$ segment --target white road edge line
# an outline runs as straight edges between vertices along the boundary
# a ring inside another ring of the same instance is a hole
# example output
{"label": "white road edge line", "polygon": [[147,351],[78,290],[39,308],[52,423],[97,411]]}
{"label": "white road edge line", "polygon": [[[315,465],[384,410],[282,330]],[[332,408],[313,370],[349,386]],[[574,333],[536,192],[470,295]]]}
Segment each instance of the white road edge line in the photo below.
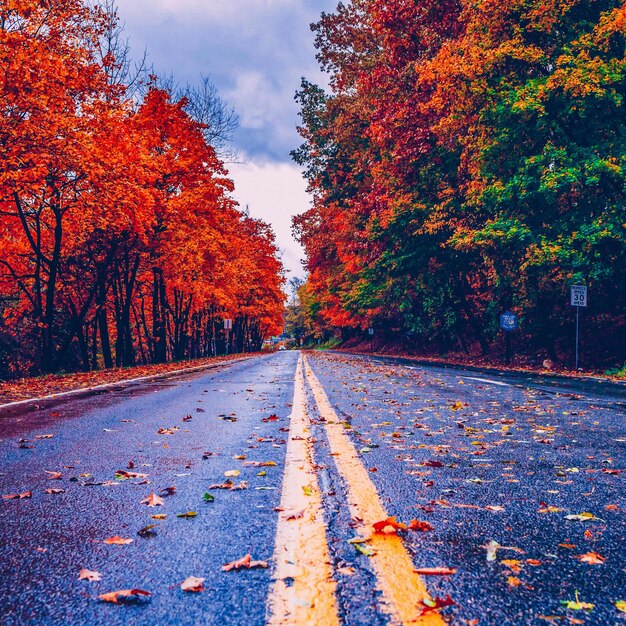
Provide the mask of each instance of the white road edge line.
{"label": "white road edge line", "polygon": [[490,384],[507,387],[512,386],[511,384],[493,380],[489,379],[485,379],[476,377],[472,377],[462,376],[463,379],[472,380]]}

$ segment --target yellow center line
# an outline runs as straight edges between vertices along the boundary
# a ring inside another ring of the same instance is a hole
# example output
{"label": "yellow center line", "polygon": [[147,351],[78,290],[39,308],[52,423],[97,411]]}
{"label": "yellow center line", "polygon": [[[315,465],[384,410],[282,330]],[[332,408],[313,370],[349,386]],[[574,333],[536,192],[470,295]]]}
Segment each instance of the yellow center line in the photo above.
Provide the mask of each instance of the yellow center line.
{"label": "yellow center line", "polygon": [[321,384],[311,369],[307,359],[303,357],[306,376],[325,426],[331,452],[338,470],[347,485],[349,505],[353,519],[362,520],[362,534],[369,538],[368,545],[374,553],[370,558],[377,578],[377,582],[384,599],[383,609],[388,613],[394,623],[403,625],[416,624],[423,626],[445,625],[443,618],[436,611],[419,616],[418,603],[424,600],[431,600],[424,582],[415,571],[415,566],[399,535],[372,533],[372,524],[388,518],[388,514],[382,504],[376,489],[354,446],[332,406]]}
{"label": "yellow center line", "polygon": [[335,594],[336,584],[333,580],[325,530],[320,492],[311,454],[310,424],[307,412],[303,370],[301,357],[298,362],[295,379],[295,385],[282,491],[279,518],[277,528],[274,555],[275,569],[269,596],[267,625],[275,626],[296,625],[339,626],[339,620]]}

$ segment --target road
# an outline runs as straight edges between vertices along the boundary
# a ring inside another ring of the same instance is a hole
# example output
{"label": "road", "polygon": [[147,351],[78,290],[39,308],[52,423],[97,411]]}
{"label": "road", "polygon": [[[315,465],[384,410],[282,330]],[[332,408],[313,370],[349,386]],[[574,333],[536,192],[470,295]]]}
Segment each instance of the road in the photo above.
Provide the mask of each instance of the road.
{"label": "road", "polygon": [[[615,602],[626,601],[625,518],[625,386],[417,365],[408,361],[323,353],[284,352],[250,359],[192,375],[130,386],[89,397],[35,407],[19,415],[0,415],[0,496],[16,496],[0,500],[0,623],[7,626],[27,624],[149,625],[184,624],[246,625],[267,624],[371,625],[396,624],[626,624]],[[136,588],[151,593],[112,603],[99,599],[100,594]],[[257,567],[223,570],[223,566],[250,554]],[[184,592],[180,584],[191,576],[204,579],[199,592]],[[378,524],[390,515],[409,528]],[[93,581],[78,578],[82,569],[98,573]]]}

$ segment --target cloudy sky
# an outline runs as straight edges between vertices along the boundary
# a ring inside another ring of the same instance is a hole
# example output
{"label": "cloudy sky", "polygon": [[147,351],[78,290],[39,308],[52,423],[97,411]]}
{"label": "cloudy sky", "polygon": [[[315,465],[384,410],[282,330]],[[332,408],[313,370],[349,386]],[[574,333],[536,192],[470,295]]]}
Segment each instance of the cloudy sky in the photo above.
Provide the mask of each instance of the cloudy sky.
{"label": "cloudy sky", "polygon": [[291,216],[306,209],[309,202],[299,168],[290,161],[289,152],[300,143],[295,129],[298,109],[293,97],[302,76],[323,83],[314,57],[313,36],[308,25],[317,20],[322,11],[333,11],[338,0],[119,0],[119,11],[135,53],[146,49],[158,74],[172,74],[180,84],[199,82],[202,76],[210,76],[221,96],[234,106],[240,118],[240,125],[235,137],[235,144],[240,154],[240,163],[228,164],[237,189],[234,195],[242,205],[249,205],[252,214],[273,224],[284,263],[291,275],[302,275],[301,260],[302,252],[291,236]]}

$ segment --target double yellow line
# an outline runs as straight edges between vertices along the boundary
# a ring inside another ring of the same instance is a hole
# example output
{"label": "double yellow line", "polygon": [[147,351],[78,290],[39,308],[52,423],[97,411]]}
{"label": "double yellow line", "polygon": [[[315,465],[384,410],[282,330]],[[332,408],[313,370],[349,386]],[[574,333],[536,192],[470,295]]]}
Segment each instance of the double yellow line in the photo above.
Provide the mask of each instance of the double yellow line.
{"label": "double yellow line", "polygon": [[392,624],[430,626],[446,624],[438,613],[419,614],[418,606],[422,600],[431,600],[423,580],[417,573],[409,553],[398,535],[372,533],[372,524],[388,518],[377,491],[322,386],[308,364],[306,357],[301,356],[297,364],[290,436],[288,445],[274,557],[276,565],[269,598],[268,623],[272,626],[334,626],[340,623],[335,593],[336,585],[330,560],[323,516],[322,501],[314,467],[309,419],[306,407],[305,376],[319,412],[322,417],[332,455],[339,473],[345,481],[351,516],[355,520],[361,520],[361,534],[369,538],[368,545],[372,550],[371,563],[382,598],[381,609],[387,614]]}

